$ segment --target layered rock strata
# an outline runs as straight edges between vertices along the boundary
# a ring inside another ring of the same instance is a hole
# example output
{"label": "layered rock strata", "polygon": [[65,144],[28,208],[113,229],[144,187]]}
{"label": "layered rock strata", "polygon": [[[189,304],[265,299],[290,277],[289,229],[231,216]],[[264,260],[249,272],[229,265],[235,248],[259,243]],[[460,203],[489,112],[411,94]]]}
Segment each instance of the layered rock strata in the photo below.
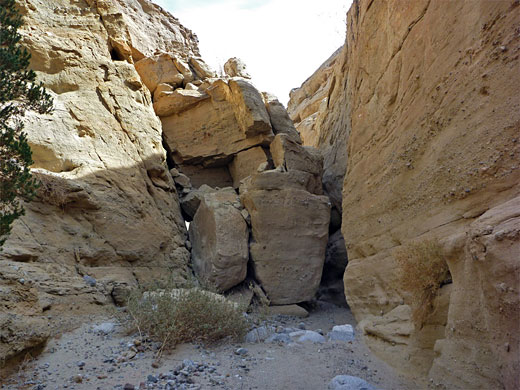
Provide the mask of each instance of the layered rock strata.
{"label": "layered rock strata", "polygon": [[159,51],[185,59],[198,55],[197,38],[159,7],[146,0],[83,1],[53,0],[45,1],[27,0],[18,2],[24,17],[23,43],[32,54],[31,65],[54,99],[53,115],[27,117],[25,129],[33,152],[34,174],[42,183],[37,199],[26,205],[26,215],[18,220],[0,255],[0,360],[9,359],[43,343],[58,328],[64,328],[69,318],[90,315],[106,303],[124,302],[124,287],[168,277],[184,278],[190,254],[185,247],[186,233],[173,180],[167,168],[160,121],[154,113],[151,95],[135,68],[135,63]]}
{"label": "layered rock strata", "polygon": [[[517,204],[520,193],[520,132],[518,68],[518,1],[461,1],[457,2],[413,1],[399,2],[399,6],[384,2],[356,0],[349,12],[347,22],[347,40],[343,53],[342,78],[337,80],[328,107],[344,107],[333,118],[338,124],[348,117],[348,161],[343,190],[343,232],[348,250],[349,260],[344,279],[347,299],[371,347],[391,364],[403,371],[417,375],[428,375],[435,383],[452,388],[515,388],[519,386],[519,284],[520,223]],[[410,241],[423,242],[433,238],[442,246],[453,281],[439,290],[431,313],[422,328],[411,321],[410,295],[399,284],[401,270],[394,257],[395,250]],[[332,121],[330,127],[321,128],[321,132],[332,135],[336,128]]]}

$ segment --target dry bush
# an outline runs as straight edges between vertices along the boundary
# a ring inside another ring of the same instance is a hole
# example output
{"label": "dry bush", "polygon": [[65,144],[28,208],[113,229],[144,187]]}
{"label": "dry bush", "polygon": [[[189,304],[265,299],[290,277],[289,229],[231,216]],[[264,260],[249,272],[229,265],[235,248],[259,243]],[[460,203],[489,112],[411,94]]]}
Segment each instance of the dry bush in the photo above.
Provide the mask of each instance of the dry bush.
{"label": "dry bush", "polygon": [[45,174],[35,171],[32,172],[33,177],[37,179],[39,186],[37,192],[38,197],[44,202],[62,208],[67,204],[67,197],[68,193],[66,185],[64,183],[64,179],[51,175]]}
{"label": "dry bush", "polygon": [[225,338],[236,340],[243,338],[249,327],[248,322],[244,315],[241,307],[228,301],[223,297],[196,287],[192,288],[175,290],[170,288],[160,289],[154,288],[135,290],[128,296],[127,311],[131,316],[133,324],[141,333],[154,340],[162,343],[162,349],[174,347],[177,343],[190,342],[197,342],[212,343]]}
{"label": "dry bush", "polygon": [[442,247],[437,240],[430,240],[406,244],[395,250],[393,254],[399,266],[400,271],[399,278],[399,283],[401,288],[409,292],[411,296],[412,318],[418,328],[422,328],[434,308],[433,303],[438,291],[443,284],[451,278],[449,270]]}

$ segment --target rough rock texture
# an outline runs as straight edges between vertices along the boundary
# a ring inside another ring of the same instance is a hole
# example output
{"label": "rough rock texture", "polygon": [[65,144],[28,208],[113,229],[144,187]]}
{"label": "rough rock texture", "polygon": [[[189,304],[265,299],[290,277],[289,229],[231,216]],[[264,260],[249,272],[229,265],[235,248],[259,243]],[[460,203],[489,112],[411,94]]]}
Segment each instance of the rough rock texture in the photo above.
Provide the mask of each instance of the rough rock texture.
{"label": "rough rock texture", "polygon": [[224,65],[224,71],[228,77],[240,77],[244,78],[251,79],[251,77],[247,71],[247,68],[244,62],[238,58],[233,57],[233,58],[228,59]]}
{"label": "rough rock texture", "polygon": [[[435,383],[445,384],[449,388],[516,388],[520,386],[519,341],[520,317],[518,311],[520,245],[518,203],[520,188],[520,113],[518,73],[519,65],[519,1],[465,1],[443,2],[423,0],[392,2],[356,0],[348,15],[348,28],[343,81],[336,79],[339,102],[347,114],[338,114],[337,121],[348,115],[351,129],[348,141],[348,161],[343,193],[343,234],[347,243],[349,262],[345,275],[345,288],[347,300],[357,319],[363,323],[369,344],[399,370],[432,377]],[[392,256],[393,249],[411,240],[422,240],[437,237],[445,250],[453,282],[449,292],[440,296],[447,304],[436,303],[436,311],[421,330],[412,327],[406,310],[407,294],[399,288],[396,277],[399,270]]]}
{"label": "rough rock texture", "polygon": [[192,261],[195,272],[200,278],[214,284],[218,289],[225,291],[245,280],[247,269],[247,264],[249,257],[249,250],[248,246],[249,234],[248,227],[240,211],[242,207],[239,199],[232,187],[213,192],[205,193],[202,198],[194,218],[190,225],[189,234],[192,245]]}
{"label": "rough rock texture", "polygon": [[52,115],[27,117],[26,129],[33,152],[35,173],[43,184],[37,200],[26,205],[26,215],[17,221],[0,255],[0,318],[2,333],[0,340],[0,359],[9,358],[41,343],[59,321],[74,315],[86,315],[120,295],[124,286],[164,277],[168,267],[182,276],[190,256],[185,247],[186,233],[172,179],[166,167],[160,120],[154,114],[149,91],[142,83],[132,63],[159,50],[188,57],[198,54],[196,38],[172,17],[147,0],[127,0],[111,1],[26,0],[19,2],[26,22],[23,28],[23,43],[32,53],[31,66],[54,97],[55,109]]}
{"label": "rough rock texture", "polygon": [[347,162],[347,141],[350,128],[348,101],[346,97],[347,79],[346,69],[347,65],[347,54],[346,47],[342,47],[335,52],[309,79],[304,82],[300,88],[291,91],[291,98],[288,104],[288,112],[303,140],[304,145],[313,146],[320,150],[324,156],[323,171],[323,186],[335,209],[342,213],[342,185],[346,170]]}
{"label": "rough rock texture", "polygon": [[[177,164],[191,164],[202,163],[206,165],[227,163],[236,153],[257,145],[269,144],[273,136],[270,119],[260,94],[251,84],[241,79],[231,80],[227,83],[222,79],[209,80],[210,86],[205,91],[210,98],[203,100],[188,109],[169,116],[161,117],[166,141],[172,153],[172,157]],[[185,99],[193,99],[186,95]]]}
{"label": "rough rock texture", "polygon": [[259,189],[249,186],[246,192],[241,195],[242,202],[251,215],[252,235],[253,240],[250,245],[250,251],[256,278],[260,281],[272,304],[282,305],[307,301],[313,298],[318,288],[321,277],[328,234],[328,227],[330,216],[330,203],[326,196],[313,195],[305,190],[293,188],[282,188],[278,190],[269,190]]}
{"label": "rough rock texture", "polygon": [[241,180],[257,172],[260,165],[267,163],[267,157],[264,151],[261,147],[255,147],[242,152],[238,153],[230,164],[229,163],[229,168],[231,175],[233,178],[234,187],[238,188]]}

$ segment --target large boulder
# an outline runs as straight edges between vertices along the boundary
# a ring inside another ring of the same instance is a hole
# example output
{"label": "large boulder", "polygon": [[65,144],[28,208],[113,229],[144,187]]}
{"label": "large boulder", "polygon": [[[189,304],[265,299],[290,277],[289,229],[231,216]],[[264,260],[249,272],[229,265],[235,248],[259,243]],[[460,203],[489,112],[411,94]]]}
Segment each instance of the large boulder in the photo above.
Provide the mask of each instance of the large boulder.
{"label": "large boulder", "polygon": [[[221,79],[214,79],[205,91],[209,98],[203,100],[183,111],[161,117],[165,140],[172,152],[172,156],[177,164],[195,164],[202,163],[206,165],[219,164],[229,162],[235,154],[243,150],[259,145],[268,145],[273,138],[272,130],[269,117],[260,94],[252,85],[243,80],[231,80],[227,83]],[[180,105],[185,106],[181,102],[183,97],[177,96]],[[192,96],[186,96],[186,100],[192,100]]]}
{"label": "large boulder", "polygon": [[319,286],[324,262],[330,216],[330,203],[327,197],[314,195],[305,190],[293,188],[285,188],[278,190],[263,190],[250,187],[240,198],[251,216],[252,236],[250,251],[256,278],[260,281],[272,304],[289,304],[307,301],[313,298]]}
{"label": "large boulder", "polygon": [[245,280],[247,269],[247,264],[249,257],[248,243],[249,239],[249,233],[247,225],[240,211],[241,205],[238,197],[232,187],[213,192],[205,193],[201,200],[193,220],[190,225],[189,234],[192,247],[192,260],[194,271],[200,278],[213,284],[220,290],[225,291]]}

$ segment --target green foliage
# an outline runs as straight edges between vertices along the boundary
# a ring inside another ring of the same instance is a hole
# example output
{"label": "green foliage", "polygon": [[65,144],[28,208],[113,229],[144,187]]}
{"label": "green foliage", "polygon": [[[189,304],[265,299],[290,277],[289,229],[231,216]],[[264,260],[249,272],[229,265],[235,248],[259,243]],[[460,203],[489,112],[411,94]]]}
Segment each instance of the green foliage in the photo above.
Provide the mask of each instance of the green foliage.
{"label": "green foliage", "polygon": [[451,277],[444,252],[442,247],[437,240],[428,240],[426,241],[416,242],[405,244],[394,251],[393,255],[399,267],[399,283],[401,288],[410,293],[410,305],[412,309],[412,318],[418,328],[422,328],[434,308],[434,301],[442,285],[451,279]]}
{"label": "green foliage", "polygon": [[27,110],[32,110],[42,114],[51,112],[52,106],[52,99],[46,92],[42,85],[34,82],[36,77],[35,73],[28,69],[31,54],[19,44],[21,37],[17,30],[23,23],[22,19],[16,8],[15,0],[0,0],[0,247],[2,246],[11,230],[12,223],[19,217],[24,214],[22,199],[29,200],[33,197],[38,186],[37,181],[32,178],[29,167],[32,163],[32,154],[24,132],[21,119]]}

